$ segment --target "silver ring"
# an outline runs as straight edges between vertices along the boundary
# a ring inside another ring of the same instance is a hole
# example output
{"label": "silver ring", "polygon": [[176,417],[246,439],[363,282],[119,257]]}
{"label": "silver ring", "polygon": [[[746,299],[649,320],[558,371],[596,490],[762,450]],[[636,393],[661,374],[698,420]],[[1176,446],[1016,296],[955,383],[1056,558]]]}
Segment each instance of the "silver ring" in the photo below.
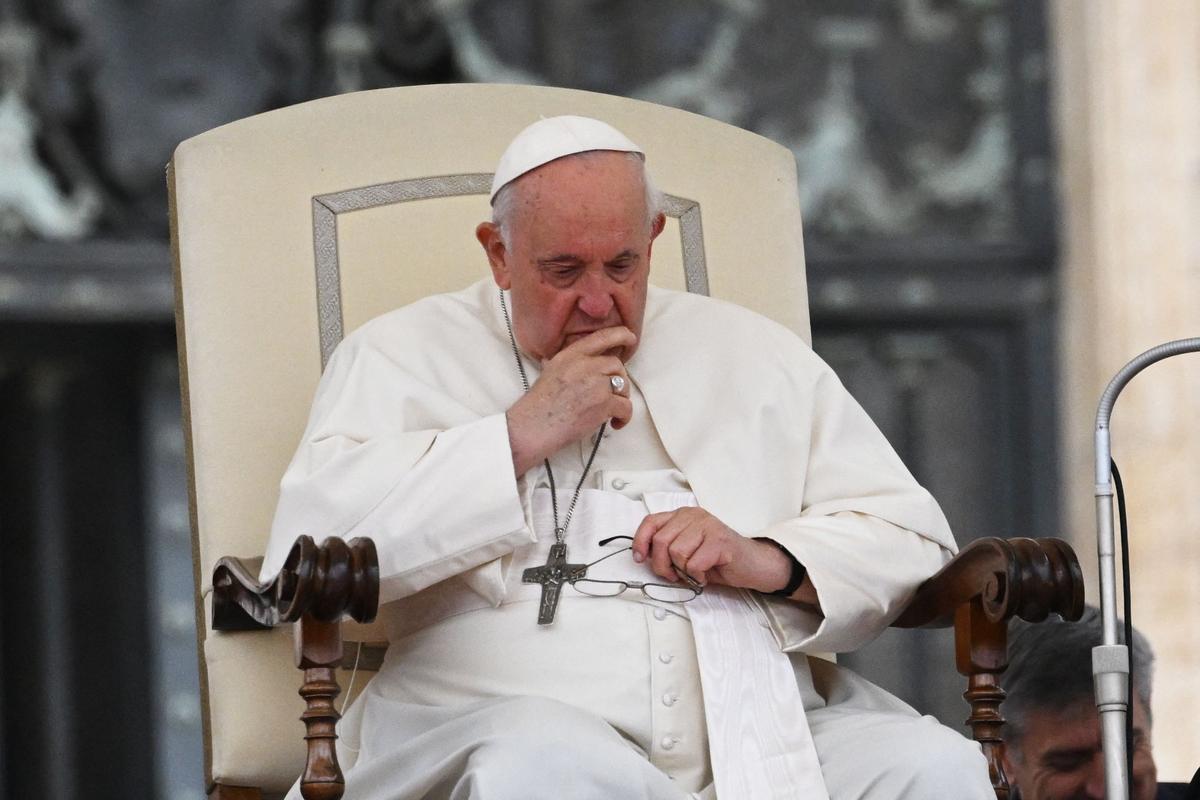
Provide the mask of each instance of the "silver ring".
{"label": "silver ring", "polygon": [[627,384],[625,380],[622,376],[614,375],[610,377],[610,385],[613,392],[618,394],[622,392]]}

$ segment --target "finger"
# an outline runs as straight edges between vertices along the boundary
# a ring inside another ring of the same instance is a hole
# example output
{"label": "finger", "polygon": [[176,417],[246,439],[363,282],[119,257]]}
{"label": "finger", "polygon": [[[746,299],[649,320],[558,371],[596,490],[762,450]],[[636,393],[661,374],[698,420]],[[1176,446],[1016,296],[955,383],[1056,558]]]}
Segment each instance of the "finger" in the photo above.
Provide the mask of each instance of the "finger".
{"label": "finger", "polygon": [[624,378],[628,379],[628,374],[626,371],[624,363],[617,357],[608,355],[588,357],[587,365],[588,369],[607,376],[618,375]]}
{"label": "finger", "polygon": [[[544,382],[551,386],[568,387],[565,391],[575,391],[589,398],[592,403],[608,395],[619,394],[627,396],[629,392],[630,380],[622,362],[616,357],[583,356],[561,353],[544,363],[543,373],[535,383],[535,387]],[[620,376],[624,384],[621,392],[617,392],[612,385],[612,376]],[[545,380],[552,375],[556,376],[554,380]]]}
{"label": "finger", "polygon": [[[688,563],[695,552],[702,547],[705,542],[704,532],[696,526],[691,526],[684,529],[671,543],[667,548],[673,573],[689,574]],[[696,577],[695,573],[690,577]]]}
{"label": "finger", "polygon": [[570,352],[591,355],[599,355],[611,351],[622,351],[633,347],[637,341],[636,335],[628,328],[624,326],[614,326],[592,332],[569,345],[560,352]]}
{"label": "finger", "polygon": [[618,357],[610,355],[597,355],[564,350],[557,354],[545,363],[549,365],[561,365],[564,376],[569,379],[579,381],[600,375],[606,376],[615,374],[626,375],[624,364]]}
{"label": "finger", "polygon": [[703,585],[713,582],[722,583],[720,569],[730,563],[730,554],[726,545],[716,538],[708,538],[692,553],[690,558],[685,562],[685,567],[688,574]]}
{"label": "finger", "polygon": [[614,394],[624,397],[629,397],[631,390],[630,379],[624,369],[620,368],[612,371],[605,371],[604,376],[608,383],[609,390]]}
{"label": "finger", "polygon": [[[630,392],[630,379],[623,363],[616,357],[604,356],[606,357],[592,357],[578,367],[579,372],[587,376],[586,379],[598,378],[603,382],[602,389],[612,393],[628,397]],[[613,386],[613,377],[619,377],[621,385],[620,391]]]}
{"label": "finger", "polygon": [[629,398],[618,395],[614,395],[610,408],[611,412],[609,416],[611,427],[615,430],[619,430],[625,426],[631,420],[633,412],[633,406],[632,402]]}
{"label": "finger", "polygon": [[653,513],[646,516],[635,532],[632,546],[634,560],[639,563],[645,560],[649,553],[651,539],[658,530],[664,524],[674,515],[674,511]]}
{"label": "finger", "polygon": [[670,548],[675,539],[686,531],[689,526],[686,515],[675,513],[651,538],[649,554],[649,563],[654,572],[661,577],[671,580],[675,580],[675,570],[671,560]]}

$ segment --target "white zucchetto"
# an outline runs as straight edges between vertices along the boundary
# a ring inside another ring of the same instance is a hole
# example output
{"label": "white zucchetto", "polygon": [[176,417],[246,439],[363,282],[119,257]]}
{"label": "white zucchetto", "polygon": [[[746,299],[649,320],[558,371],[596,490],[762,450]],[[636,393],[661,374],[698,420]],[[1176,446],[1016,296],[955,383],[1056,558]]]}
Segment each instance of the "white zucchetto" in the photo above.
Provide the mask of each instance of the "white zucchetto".
{"label": "white zucchetto", "polygon": [[494,202],[497,193],[509,182],[538,167],[562,157],[590,151],[607,150],[637,153],[644,156],[644,151],[619,131],[608,124],[592,118],[570,115],[542,119],[528,126],[515,137],[500,158],[491,187],[490,202]]}

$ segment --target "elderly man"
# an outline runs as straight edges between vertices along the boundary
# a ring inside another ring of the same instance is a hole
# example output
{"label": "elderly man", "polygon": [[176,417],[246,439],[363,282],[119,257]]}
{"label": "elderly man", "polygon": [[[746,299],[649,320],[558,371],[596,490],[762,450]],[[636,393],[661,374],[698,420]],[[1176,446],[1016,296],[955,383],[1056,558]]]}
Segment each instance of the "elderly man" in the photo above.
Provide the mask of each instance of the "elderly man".
{"label": "elderly man", "polygon": [[[1102,619],[1099,609],[1089,606],[1076,624],[1054,619],[1034,626],[1016,619],[1010,635],[1010,663],[1004,682],[1008,694],[1003,707],[1007,719],[1005,765],[1012,786],[1018,791],[1020,800],[1102,800],[1106,797],[1100,722],[1095,704],[1091,659],[1092,648],[1102,643]],[[1131,651],[1135,698],[1131,706],[1134,754],[1131,787],[1131,800],[1154,800],[1189,796],[1182,787],[1157,789],[1157,773],[1152,751],[1150,703],[1154,655],[1145,637],[1135,629]]]}
{"label": "elderly man", "polygon": [[327,365],[301,445],[285,477],[264,573],[273,574],[296,533],[372,536],[377,543],[390,644],[385,664],[340,725],[348,798],[654,798],[991,798],[986,766],[976,746],[851,674],[804,653],[850,649],[870,640],[899,612],[917,584],[943,564],[955,548],[943,516],[825,365],[792,333],[735,305],[648,287],[652,245],[665,223],[639,147],[596,119],[557,117],[536,122],[516,137],[499,162],[493,187],[493,218],[476,229],[493,275],[460,293],[428,298],[375,319],[347,338]]}

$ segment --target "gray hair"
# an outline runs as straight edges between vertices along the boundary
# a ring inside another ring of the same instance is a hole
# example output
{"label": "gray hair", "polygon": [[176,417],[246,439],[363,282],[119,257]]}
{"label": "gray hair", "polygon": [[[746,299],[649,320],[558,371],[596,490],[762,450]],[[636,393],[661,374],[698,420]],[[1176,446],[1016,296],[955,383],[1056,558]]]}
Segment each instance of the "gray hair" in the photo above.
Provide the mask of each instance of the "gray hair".
{"label": "gray hair", "polygon": [[[1025,733],[1028,714],[1037,711],[1062,712],[1083,702],[1094,703],[1091,649],[1102,643],[1102,619],[1099,609],[1087,605],[1079,622],[1068,622],[1056,617],[1034,625],[1014,618],[1009,631],[1009,666],[1001,682],[1007,694],[1001,710],[1007,720],[1004,740],[1019,751],[1020,742]],[[1144,705],[1149,719],[1154,654],[1146,638],[1134,628],[1131,655],[1135,695]]]}
{"label": "gray hair", "polygon": [[[508,243],[515,202],[515,193],[512,189],[519,180],[519,177],[501,188],[497,193],[492,204],[492,222],[498,226],[502,240]],[[665,211],[665,197],[656,187],[641,155],[634,152],[621,153],[640,165],[645,197],[645,204],[647,211],[646,227],[651,226],[656,216]],[[601,152],[608,153],[613,151],[587,151],[566,156],[570,158],[590,158]]]}

